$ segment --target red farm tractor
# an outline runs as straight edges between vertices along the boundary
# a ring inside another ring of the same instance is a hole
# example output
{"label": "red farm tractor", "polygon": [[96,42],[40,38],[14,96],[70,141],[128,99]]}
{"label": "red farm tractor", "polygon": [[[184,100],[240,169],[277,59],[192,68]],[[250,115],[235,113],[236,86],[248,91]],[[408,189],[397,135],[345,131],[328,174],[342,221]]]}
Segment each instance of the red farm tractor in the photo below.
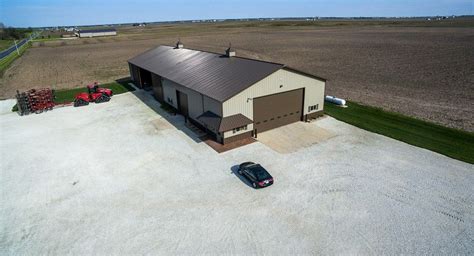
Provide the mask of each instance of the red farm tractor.
{"label": "red farm tractor", "polygon": [[110,89],[104,88],[99,88],[99,86],[97,82],[94,83],[87,86],[88,93],[85,92],[77,94],[75,98],[74,105],[76,107],[88,105],[91,102],[99,103],[108,102],[112,96],[114,92]]}

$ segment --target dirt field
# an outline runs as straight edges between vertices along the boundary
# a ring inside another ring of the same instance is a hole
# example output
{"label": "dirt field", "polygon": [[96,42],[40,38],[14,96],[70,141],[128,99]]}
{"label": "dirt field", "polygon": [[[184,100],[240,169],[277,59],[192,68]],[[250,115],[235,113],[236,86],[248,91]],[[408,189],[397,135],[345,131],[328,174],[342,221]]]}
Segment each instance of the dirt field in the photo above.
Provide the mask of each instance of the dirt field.
{"label": "dirt field", "polygon": [[126,60],[143,51],[159,44],[173,44],[179,36],[187,47],[215,51],[223,51],[230,41],[236,49],[238,55],[284,63],[292,67],[327,78],[327,93],[365,104],[372,105],[435,122],[451,127],[474,131],[474,66],[472,60],[474,53],[474,29],[470,27],[411,27],[389,26],[336,26],[332,27],[304,26],[248,26],[243,29],[242,25],[200,25],[165,26],[140,28],[121,28],[118,37],[39,42],[8,70],[0,82],[2,98],[12,97],[16,89],[44,86],[63,88],[79,86],[94,80],[105,82],[129,75]]}

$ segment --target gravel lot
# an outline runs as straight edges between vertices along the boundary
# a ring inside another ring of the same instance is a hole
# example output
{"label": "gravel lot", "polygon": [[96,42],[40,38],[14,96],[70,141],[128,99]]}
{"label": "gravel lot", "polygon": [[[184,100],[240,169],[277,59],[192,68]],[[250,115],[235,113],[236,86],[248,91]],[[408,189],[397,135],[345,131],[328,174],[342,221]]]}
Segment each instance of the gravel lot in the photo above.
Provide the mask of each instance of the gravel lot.
{"label": "gravel lot", "polygon": [[[220,155],[196,138],[184,126],[181,117],[155,113],[157,106],[141,90],[138,94],[146,104],[132,93],[114,96],[110,103],[79,108],[66,107],[42,114],[20,117],[13,113],[0,115],[1,192],[0,221],[0,255],[37,254],[239,254],[474,254],[474,169],[472,165],[355,128],[328,117],[311,124],[332,132],[333,137],[292,153],[281,154],[258,142]],[[259,162],[269,170],[277,182],[267,189],[254,190],[234,174],[236,164],[250,160]]]}

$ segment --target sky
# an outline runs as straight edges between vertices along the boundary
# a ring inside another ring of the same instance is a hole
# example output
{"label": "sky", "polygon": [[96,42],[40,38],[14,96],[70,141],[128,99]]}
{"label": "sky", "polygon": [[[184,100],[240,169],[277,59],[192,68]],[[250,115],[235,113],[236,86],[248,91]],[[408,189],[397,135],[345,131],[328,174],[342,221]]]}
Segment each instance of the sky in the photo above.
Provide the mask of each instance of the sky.
{"label": "sky", "polygon": [[166,21],[204,19],[245,18],[272,17],[306,17],[310,16],[331,17],[345,17],[420,16],[451,15],[473,15],[474,0],[319,0],[199,0],[85,0],[0,0],[0,20],[5,26],[24,27],[87,25],[140,22]]}

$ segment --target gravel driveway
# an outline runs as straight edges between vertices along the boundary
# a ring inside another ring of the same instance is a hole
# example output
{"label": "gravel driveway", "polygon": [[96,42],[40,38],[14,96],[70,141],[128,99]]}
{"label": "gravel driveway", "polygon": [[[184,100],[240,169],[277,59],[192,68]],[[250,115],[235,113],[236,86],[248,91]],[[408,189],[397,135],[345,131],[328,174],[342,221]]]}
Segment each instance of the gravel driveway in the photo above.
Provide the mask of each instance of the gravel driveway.
{"label": "gravel driveway", "polygon": [[[131,93],[116,96],[108,103],[80,108],[66,107],[42,114],[20,117],[15,114],[0,114],[0,179],[0,254],[57,254],[262,254],[474,254],[474,169],[472,165],[356,128],[328,117],[311,124],[332,132],[334,136],[323,142],[286,154],[281,154],[258,142],[225,153],[219,154],[197,139],[184,125],[181,117],[158,114],[152,109],[160,109],[143,91],[138,91],[141,100]],[[235,174],[235,165],[248,160],[259,162],[268,169],[277,181],[273,186],[259,190],[252,189]]]}

